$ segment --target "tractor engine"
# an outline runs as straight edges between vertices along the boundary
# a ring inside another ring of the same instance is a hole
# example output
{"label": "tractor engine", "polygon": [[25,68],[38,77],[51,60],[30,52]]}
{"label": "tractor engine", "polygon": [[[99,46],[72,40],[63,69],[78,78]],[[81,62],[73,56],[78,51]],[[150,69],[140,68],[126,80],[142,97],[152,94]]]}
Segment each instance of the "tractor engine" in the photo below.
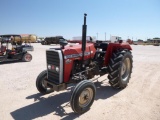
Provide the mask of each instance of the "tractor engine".
{"label": "tractor engine", "polygon": [[97,62],[92,59],[89,59],[83,62],[85,63],[82,65],[86,66],[84,68],[80,67],[82,66],[81,62],[82,64],[82,61],[75,61],[74,64],[73,69],[72,67],[71,77],[73,77],[73,80],[79,80],[90,79],[94,77],[94,76],[99,74],[99,68]]}
{"label": "tractor engine", "polygon": [[85,76],[88,78],[86,79],[90,79],[94,77],[94,76],[99,74],[99,67],[96,61],[92,61],[86,69]]}

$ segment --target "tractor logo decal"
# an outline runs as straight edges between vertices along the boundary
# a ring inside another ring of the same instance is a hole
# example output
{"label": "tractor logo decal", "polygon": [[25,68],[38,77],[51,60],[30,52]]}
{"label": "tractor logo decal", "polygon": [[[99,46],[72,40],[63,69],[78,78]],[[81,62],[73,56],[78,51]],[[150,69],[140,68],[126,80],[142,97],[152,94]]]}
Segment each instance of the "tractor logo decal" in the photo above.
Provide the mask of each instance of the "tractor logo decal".
{"label": "tractor logo decal", "polygon": [[72,60],[68,59],[65,61],[67,65],[68,64],[71,63]]}
{"label": "tractor logo decal", "polygon": [[[71,58],[82,57],[82,53],[78,54],[76,54],[68,55],[64,56],[65,59]],[[84,55],[87,56],[91,54],[90,52],[85,52]]]}

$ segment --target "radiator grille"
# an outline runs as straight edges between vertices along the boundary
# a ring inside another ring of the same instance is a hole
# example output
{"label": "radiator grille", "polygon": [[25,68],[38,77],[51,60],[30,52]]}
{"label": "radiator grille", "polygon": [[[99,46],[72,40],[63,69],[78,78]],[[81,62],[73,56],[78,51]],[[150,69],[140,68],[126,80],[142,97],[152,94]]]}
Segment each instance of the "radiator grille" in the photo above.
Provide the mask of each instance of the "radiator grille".
{"label": "radiator grille", "polygon": [[[47,65],[52,65],[56,66],[60,68],[60,58],[58,52],[54,51],[46,51],[47,63]],[[60,74],[59,76],[60,73],[54,70],[48,69],[47,67],[48,71],[48,81],[52,83],[59,84],[59,81],[60,77],[59,79]]]}

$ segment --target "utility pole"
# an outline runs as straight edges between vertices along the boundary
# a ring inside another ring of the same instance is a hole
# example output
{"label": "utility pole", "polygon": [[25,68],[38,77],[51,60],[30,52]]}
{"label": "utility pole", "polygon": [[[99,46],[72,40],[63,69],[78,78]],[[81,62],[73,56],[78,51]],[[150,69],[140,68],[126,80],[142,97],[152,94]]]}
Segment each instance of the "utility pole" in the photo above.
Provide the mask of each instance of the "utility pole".
{"label": "utility pole", "polygon": [[106,31],[105,33],[105,42],[106,40]]}

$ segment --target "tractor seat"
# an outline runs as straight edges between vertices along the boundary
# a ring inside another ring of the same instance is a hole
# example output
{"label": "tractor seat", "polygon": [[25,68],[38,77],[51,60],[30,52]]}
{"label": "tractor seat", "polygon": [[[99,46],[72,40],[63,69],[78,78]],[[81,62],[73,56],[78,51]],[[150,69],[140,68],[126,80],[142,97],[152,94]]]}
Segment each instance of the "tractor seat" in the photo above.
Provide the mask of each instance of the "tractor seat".
{"label": "tractor seat", "polygon": [[102,51],[106,51],[108,46],[108,43],[98,43],[95,45],[96,49],[102,49]]}

